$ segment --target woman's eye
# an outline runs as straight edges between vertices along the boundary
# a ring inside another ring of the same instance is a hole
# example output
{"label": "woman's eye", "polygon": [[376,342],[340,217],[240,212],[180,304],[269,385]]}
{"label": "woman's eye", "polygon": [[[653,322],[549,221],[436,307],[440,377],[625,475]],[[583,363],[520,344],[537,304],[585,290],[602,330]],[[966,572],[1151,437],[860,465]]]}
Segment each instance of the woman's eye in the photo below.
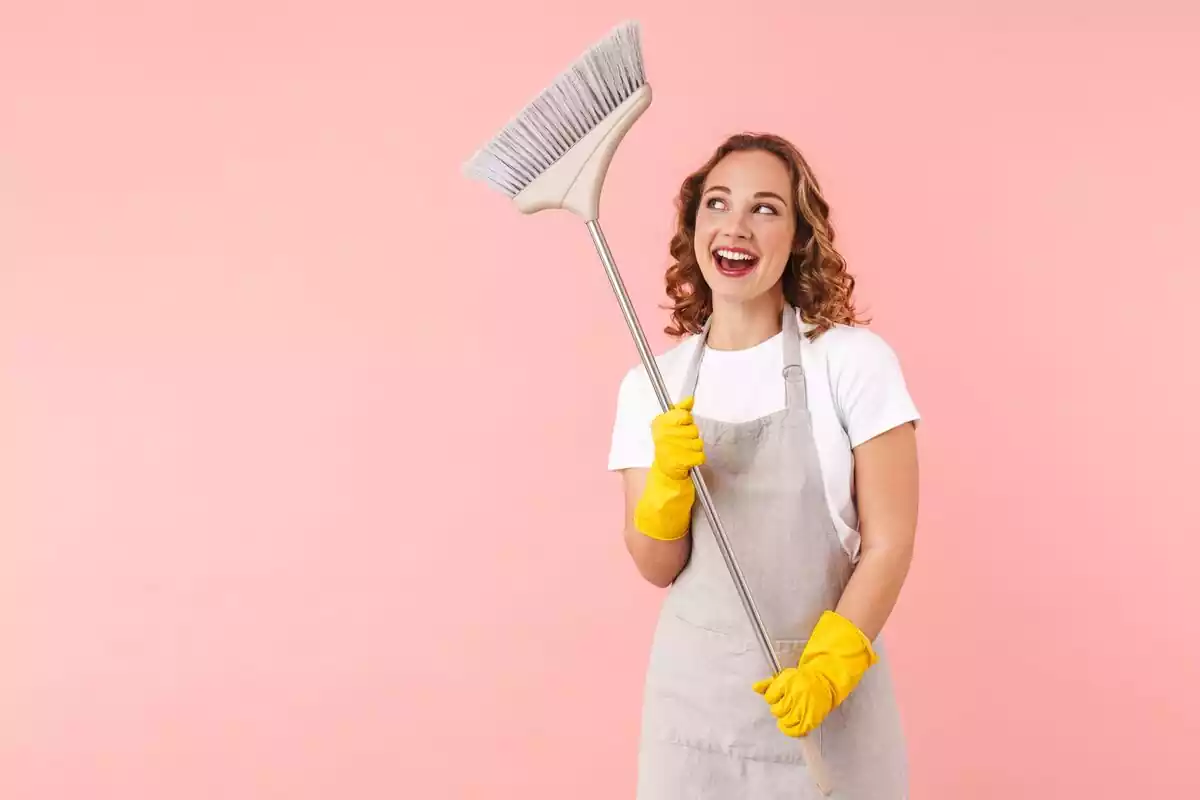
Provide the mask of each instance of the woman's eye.
{"label": "woman's eye", "polygon": [[[716,211],[724,211],[726,206],[724,199],[717,197],[710,197],[703,206]],[[775,211],[775,206],[764,203],[760,203],[754,207],[755,213],[772,213],[772,215],[778,215],[779,211]]]}
{"label": "woman's eye", "polygon": [[[707,200],[705,205],[707,209],[716,210],[726,210],[727,206],[724,199],[714,197]],[[769,204],[760,204],[754,207],[755,213],[764,213],[772,215],[777,215],[779,211]]]}

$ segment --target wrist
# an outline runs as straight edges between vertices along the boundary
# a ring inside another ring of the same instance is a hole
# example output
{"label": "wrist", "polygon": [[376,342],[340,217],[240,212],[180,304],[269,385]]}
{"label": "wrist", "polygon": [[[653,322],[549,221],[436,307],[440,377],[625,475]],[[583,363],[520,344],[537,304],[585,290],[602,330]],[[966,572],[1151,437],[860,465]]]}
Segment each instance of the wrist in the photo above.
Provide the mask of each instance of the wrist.
{"label": "wrist", "polygon": [[828,682],[840,702],[853,691],[861,678],[878,660],[871,642],[853,622],[835,611],[827,610],[821,615],[800,658],[800,665],[816,671]]}
{"label": "wrist", "polygon": [[862,650],[872,665],[877,661],[877,655],[874,650],[872,641],[850,618],[835,610],[825,610],[814,628],[812,639],[819,641],[831,640],[841,642],[838,651],[848,652]]}
{"label": "wrist", "polygon": [[656,540],[669,541],[680,539],[688,534],[690,527],[691,508],[694,501],[694,487],[689,478],[679,480],[669,475],[656,466],[652,466],[648,472],[646,485],[640,497],[634,512],[634,527],[641,533]]}

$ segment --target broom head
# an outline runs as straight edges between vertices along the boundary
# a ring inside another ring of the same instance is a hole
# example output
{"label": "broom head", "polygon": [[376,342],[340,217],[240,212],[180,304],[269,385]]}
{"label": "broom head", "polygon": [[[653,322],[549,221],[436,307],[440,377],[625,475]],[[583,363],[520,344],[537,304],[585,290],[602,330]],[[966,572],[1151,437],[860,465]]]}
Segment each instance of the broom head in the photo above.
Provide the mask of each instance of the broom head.
{"label": "broom head", "polygon": [[640,26],[635,21],[620,24],[578,58],[464,165],[464,172],[469,178],[482,181],[511,198],[521,213],[530,214],[549,209],[565,209],[591,223],[598,218],[600,194],[610,162],[625,134],[651,103],[651,90],[646,78],[641,47]]}

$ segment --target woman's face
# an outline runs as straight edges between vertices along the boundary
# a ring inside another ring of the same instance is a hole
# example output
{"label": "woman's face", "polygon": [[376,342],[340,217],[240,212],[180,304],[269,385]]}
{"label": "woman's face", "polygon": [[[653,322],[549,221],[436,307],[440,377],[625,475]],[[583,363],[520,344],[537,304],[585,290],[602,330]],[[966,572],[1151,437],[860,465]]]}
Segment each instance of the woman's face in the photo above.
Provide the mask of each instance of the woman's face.
{"label": "woman's face", "polygon": [[694,247],[700,269],[716,300],[746,302],[774,289],[787,266],[795,233],[795,214],[788,168],[780,158],[769,152],[752,150],[733,152],[722,159],[710,172],[704,184],[695,223]]}

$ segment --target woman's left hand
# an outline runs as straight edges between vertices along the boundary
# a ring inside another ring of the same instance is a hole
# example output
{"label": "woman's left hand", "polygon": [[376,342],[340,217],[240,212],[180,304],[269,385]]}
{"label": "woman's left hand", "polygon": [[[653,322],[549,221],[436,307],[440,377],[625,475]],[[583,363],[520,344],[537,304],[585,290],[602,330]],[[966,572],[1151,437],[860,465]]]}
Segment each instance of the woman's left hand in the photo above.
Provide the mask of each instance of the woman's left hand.
{"label": "woman's left hand", "polygon": [[868,638],[849,620],[833,611],[826,611],[819,620],[800,658],[798,666],[784,669],[777,676],[760,681],[753,687],[769,705],[781,731],[790,736],[803,737],[821,724],[828,715],[849,696],[869,667],[876,663],[877,657]]}

